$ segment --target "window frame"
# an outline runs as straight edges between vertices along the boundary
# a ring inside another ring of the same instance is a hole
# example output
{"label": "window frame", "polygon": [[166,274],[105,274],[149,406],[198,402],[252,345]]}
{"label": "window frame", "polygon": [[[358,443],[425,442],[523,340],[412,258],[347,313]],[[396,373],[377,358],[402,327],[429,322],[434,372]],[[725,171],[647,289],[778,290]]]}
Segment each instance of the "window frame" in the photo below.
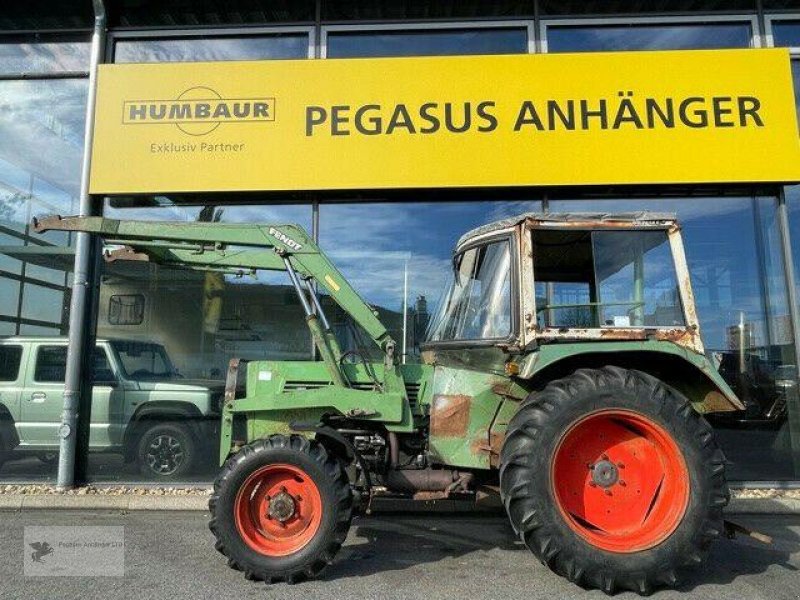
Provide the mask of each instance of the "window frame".
{"label": "window frame", "polygon": [[700,25],[705,24],[748,23],[750,27],[750,48],[762,47],[762,41],[759,32],[758,16],[754,14],[728,15],[664,16],[604,17],[540,19],[538,33],[542,53],[548,53],[548,27],[571,26],[577,28],[589,26],[630,26],[643,25],[647,26],[660,25],[668,26],[673,25],[695,24]]}
{"label": "window frame", "polygon": [[106,54],[108,63],[115,63],[116,42],[121,41],[157,41],[187,39],[208,40],[231,38],[242,38],[246,37],[261,38],[277,34],[283,34],[302,33],[308,35],[308,43],[306,59],[311,59],[315,58],[317,43],[317,28],[312,25],[299,25],[295,26],[279,26],[275,27],[265,26],[177,29],[152,28],[148,29],[114,30],[109,32],[107,37]]}
{"label": "window frame", "polygon": [[455,30],[500,29],[525,29],[527,37],[527,53],[531,54],[537,51],[536,29],[534,19],[512,19],[510,20],[491,20],[471,21],[467,20],[440,22],[416,22],[364,24],[343,24],[323,25],[320,30],[320,59],[328,59],[328,37],[330,33],[344,32],[359,33],[402,32],[406,33]]}
{"label": "window frame", "polygon": [[[765,15],[764,19],[765,33],[765,47],[775,47],[774,30],[774,24],[777,22],[797,22],[800,26],[800,13],[782,13],[778,14],[773,14]],[[788,46],[789,52],[792,59],[800,58],[800,46]]]}

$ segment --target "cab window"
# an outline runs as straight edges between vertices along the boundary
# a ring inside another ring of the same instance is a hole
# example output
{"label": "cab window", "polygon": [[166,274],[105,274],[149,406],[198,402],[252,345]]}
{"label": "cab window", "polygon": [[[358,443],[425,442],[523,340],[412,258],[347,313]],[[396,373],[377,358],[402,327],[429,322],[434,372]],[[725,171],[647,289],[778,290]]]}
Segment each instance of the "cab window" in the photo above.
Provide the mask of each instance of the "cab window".
{"label": "cab window", "polygon": [[540,327],[597,328],[613,327],[679,327],[685,324],[676,274],[667,232],[663,230],[583,231],[543,230],[533,231],[534,275],[536,290],[537,322]]}

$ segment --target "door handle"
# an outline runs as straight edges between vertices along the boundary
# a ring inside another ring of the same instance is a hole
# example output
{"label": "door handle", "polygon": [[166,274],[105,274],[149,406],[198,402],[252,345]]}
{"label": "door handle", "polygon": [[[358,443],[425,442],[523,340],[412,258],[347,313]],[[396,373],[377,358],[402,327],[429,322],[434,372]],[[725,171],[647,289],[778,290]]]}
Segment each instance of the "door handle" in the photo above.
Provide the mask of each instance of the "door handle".
{"label": "door handle", "polygon": [[35,403],[43,403],[46,399],[47,395],[43,392],[36,392],[31,395],[30,400]]}

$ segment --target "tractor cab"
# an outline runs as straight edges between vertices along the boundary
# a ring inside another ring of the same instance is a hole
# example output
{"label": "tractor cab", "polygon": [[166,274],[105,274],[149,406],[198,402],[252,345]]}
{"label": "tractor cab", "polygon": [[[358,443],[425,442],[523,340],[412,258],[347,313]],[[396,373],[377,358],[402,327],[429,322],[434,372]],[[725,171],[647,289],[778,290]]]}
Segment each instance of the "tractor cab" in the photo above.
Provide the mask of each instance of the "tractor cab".
{"label": "tractor cab", "polygon": [[529,214],[498,221],[474,230],[461,237],[454,256],[452,281],[429,331],[428,346],[467,345],[493,345],[522,349],[542,342],[596,340],[668,340],[702,355],[703,349],[680,234],[674,215],[647,213],[619,214]]}

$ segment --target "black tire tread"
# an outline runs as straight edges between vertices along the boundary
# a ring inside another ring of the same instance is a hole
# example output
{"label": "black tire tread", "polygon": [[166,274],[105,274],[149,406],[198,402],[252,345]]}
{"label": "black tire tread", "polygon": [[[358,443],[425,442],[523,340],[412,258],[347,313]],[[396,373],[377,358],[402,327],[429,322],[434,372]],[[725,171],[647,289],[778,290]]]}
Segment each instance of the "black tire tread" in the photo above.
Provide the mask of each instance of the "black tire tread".
{"label": "black tire tread", "polygon": [[[323,445],[296,434],[286,436],[276,434],[244,446],[240,451],[228,458],[214,483],[212,495],[209,500],[209,510],[211,514],[209,528],[216,537],[215,549],[228,559],[227,563],[230,568],[242,571],[246,580],[263,581],[268,584],[284,581],[291,584],[315,577],[332,561],[346,539],[352,519],[352,495],[348,477],[340,462],[328,453]],[[301,567],[285,572],[277,573],[264,569],[246,567],[230,548],[225,545],[219,533],[218,527],[219,519],[227,517],[217,514],[220,493],[234,474],[241,468],[245,458],[268,451],[275,448],[289,449],[308,456],[321,466],[335,488],[338,507],[333,537],[323,550],[311,561]]]}
{"label": "black tire tread", "polygon": [[[554,571],[582,587],[599,589],[610,595],[620,590],[627,590],[648,596],[655,588],[676,586],[686,570],[696,567],[704,561],[711,542],[720,536],[723,526],[722,510],[729,500],[729,493],[725,477],[725,459],[706,420],[695,411],[684,396],[655,377],[639,371],[608,366],[598,369],[581,369],[562,379],[549,382],[542,391],[531,393],[522,403],[509,424],[501,453],[501,496],[513,528],[537,558]],[[558,545],[558,537],[544,521],[531,500],[536,493],[529,486],[531,449],[554,413],[571,402],[576,394],[609,385],[615,385],[649,392],[643,401],[661,411],[670,411],[689,432],[702,454],[704,466],[703,479],[709,483],[710,492],[704,501],[702,526],[693,534],[689,545],[670,555],[674,558],[646,572],[612,572],[591,564],[581,564],[578,555]]]}

